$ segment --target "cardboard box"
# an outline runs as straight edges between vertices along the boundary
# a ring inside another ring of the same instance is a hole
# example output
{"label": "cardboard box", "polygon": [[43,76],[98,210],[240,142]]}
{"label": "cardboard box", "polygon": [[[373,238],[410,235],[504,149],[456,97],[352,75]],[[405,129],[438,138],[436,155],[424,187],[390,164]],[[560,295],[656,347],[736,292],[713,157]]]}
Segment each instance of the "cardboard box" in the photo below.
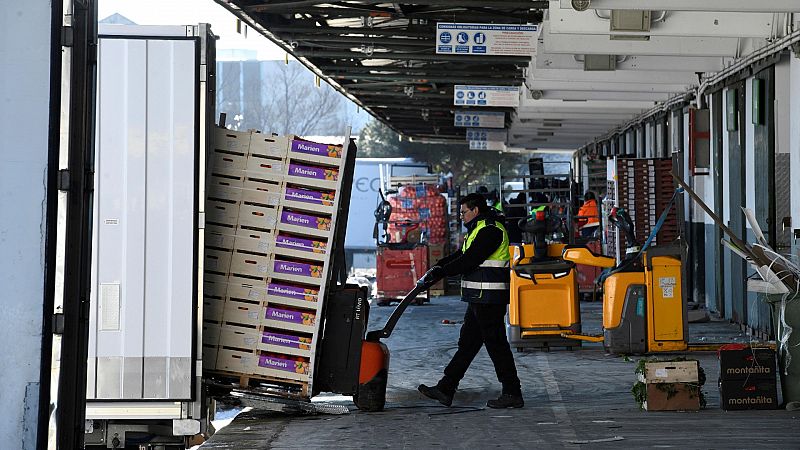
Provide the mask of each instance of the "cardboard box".
{"label": "cardboard box", "polygon": [[240,204],[237,202],[226,202],[208,199],[206,202],[206,222],[213,224],[218,224],[230,226],[236,226],[238,223],[240,211]]}
{"label": "cardboard box", "polygon": [[695,383],[652,383],[647,385],[647,399],[643,404],[643,408],[648,411],[692,411],[700,409],[699,386]]}
{"label": "cardboard box", "polygon": [[212,370],[216,369],[216,362],[218,354],[218,347],[212,346],[203,345],[202,350],[203,370]]}
{"label": "cardboard box", "polygon": [[230,264],[230,273],[233,274],[256,277],[266,277],[269,272],[271,263],[271,257],[269,256],[252,254],[239,252],[234,252],[231,257]]}
{"label": "cardboard box", "polygon": [[249,155],[256,155],[281,158],[286,157],[288,150],[288,136],[278,136],[270,134],[252,133],[250,142]]}
{"label": "cardboard box", "polygon": [[278,209],[264,206],[260,206],[247,204],[242,204],[240,210],[238,224],[241,226],[246,226],[260,229],[271,230],[276,226],[277,220]]}
{"label": "cardboard box", "polygon": [[251,134],[248,130],[246,132],[230,130],[223,128],[215,128],[214,143],[214,148],[230,152],[240,153],[244,155],[248,153],[251,143]]}
{"label": "cardboard box", "polygon": [[231,252],[226,250],[219,250],[207,248],[204,253],[204,271],[213,272],[225,275],[229,273],[231,262]]}
{"label": "cardboard box", "polygon": [[256,155],[252,155],[247,159],[246,164],[247,176],[258,179],[279,181],[283,179],[286,165],[283,159],[275,159],[263,157]]}
{"label": "cardboard box", "polygon": [[673,361],[669,362],[647,362],[645,365],[645,374],[639,374],[639,381],[649,384],[662,383],[697,383],[699,379],[699,366],[697,361]]}
{"label": "cardboard box", "polygon": [[323,282],[324,267],[320,264],[304,262],[290,261],[276,255],[272,265],[272,274],[278,278],[284,277],[301,282],[319,284]]}
{"label": "cardboard box", "polygon": [[280,218],[280,223],[287,225],[300,227],[313,230],[325,231],[326,232],[331,230],[331,218],[327,217],[323,217],[290,211],[283,211]]}
{"label": "cardboard box", "polygon": [[719,382],[720,396],[720,405],[723,410],[757,410],[776,409],[778,405],[776,380],[773,375],[773,379],[734,379],[722,380]]}
{"label": "cardboard box", "polygon": [[720,371],[720,377],[722,380],[745,379],[768,379],[775,380],[776,370],[776,363],[774,350],[767,348],[746,348],[744,349],[720,349],[719,353]]}

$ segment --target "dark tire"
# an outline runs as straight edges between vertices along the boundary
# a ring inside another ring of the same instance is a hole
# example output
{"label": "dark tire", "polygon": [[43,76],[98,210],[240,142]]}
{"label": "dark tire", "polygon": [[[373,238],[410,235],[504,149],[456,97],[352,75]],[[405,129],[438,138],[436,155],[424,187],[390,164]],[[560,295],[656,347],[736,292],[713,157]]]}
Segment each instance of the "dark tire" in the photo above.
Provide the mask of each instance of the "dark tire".
{"label": "dark tire", "polygon": [[358,389],[353,398],[356,405],[360,410],[370,412],[378,412],[384,410],[387,382],[387,371],[382,369],[373,379],[368,382],[363,384],[359,384]]}
{"label": "dark tire", "polygon": [[419,306],[423,305],[425,303],[425,299],[423,298],[418,298],[415,300],[415,304]]}

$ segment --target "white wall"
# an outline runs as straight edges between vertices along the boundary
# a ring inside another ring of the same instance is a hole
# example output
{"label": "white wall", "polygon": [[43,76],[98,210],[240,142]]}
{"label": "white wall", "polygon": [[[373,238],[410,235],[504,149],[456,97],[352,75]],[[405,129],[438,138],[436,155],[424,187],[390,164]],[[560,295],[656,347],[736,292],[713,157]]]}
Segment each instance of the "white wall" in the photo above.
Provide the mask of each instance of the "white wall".
{"label": "white wall", "polygon": [[[789,112],[788,129],[789,137],[788,142],[791,161],[791,174],[800,174],[800,59],[792,57],[790,63],[790,68],[789,79],[790,89],[788,98],[789,104]],[[792,195],[791,204],[792,228],[800,228],[800,195]],[[800,192],[800,177],[794,176],[791,179],[791,192]]]}
{"label": "white wall", "polygon": [[3,325],[0,329],[0,341],[3,345],[0,375],[3,385],[0,389],[0,404],[5,405],[3,418],[0,422],[0,447],[12,449],[35,449],[39,395],[45,262],[44,253],[49,112],[51,3],[42,1],[22,2],[3,1],[0,5],[0,106],[0,218],[0,308],[3,314]]}

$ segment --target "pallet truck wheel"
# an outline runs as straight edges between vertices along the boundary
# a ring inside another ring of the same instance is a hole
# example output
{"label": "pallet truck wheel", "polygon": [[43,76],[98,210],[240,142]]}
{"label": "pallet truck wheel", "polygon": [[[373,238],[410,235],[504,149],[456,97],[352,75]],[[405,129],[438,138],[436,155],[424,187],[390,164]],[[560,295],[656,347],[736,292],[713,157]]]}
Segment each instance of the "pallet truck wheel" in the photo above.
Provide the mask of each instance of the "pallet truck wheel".
{"label": "pallet truck wheel", "polygon": [[387,371],[384,369],[367,383],[359,384],[357,391],[354,395],[353,400],[357,407],[361,410],[369,412],[378,412],[383,410],[385,404],[385,400],[387,383]]}

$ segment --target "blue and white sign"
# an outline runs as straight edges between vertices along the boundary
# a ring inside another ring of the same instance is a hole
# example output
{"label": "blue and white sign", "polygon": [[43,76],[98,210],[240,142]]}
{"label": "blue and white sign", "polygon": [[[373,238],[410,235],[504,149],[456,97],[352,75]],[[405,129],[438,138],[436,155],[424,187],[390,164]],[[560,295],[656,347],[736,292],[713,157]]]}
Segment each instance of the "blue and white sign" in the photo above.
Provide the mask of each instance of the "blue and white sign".
{"label": "blue and white sign", "polygon": [[466,141],[505,141],[507,137],[507,133],[506,130],[489,129],[477,128],[468,128],[466,131]]}
{"label": "blue and white sign", "polygon": [[504,151],[506,147],[504,141],[470,141],[469,144],[470,150],[483,150]]}
{"label": "blue and white sign", "polygon": [[455,85],[454,90],[454,105],[475,106],[517,107],[520,105],[520,91],[518,86],[483,86]]}
{"label": "blue and white sign", "polygon": [[454,122],[454,126],[459,127],[493,128],[505,128],[505,112],[499,112],[475,111],[465,110],[455,111]]}
{"label": "blue and white sign", "polygon": [[[487,24],[465,23],[437,23],[437,54],[464,54],[487,55],[530,56],[535,55],[538,25]],[[455,35],[455,42],[452,41]]]}

